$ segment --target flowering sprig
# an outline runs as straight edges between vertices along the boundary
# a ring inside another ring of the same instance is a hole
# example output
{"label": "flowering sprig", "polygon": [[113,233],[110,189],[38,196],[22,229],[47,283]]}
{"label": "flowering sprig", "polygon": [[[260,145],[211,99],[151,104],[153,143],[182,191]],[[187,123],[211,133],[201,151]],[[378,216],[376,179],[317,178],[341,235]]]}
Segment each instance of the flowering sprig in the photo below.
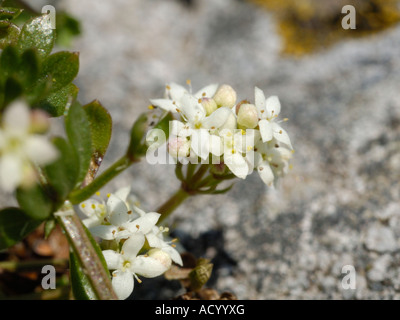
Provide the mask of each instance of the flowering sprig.
{"label": "flowering sprig", "polygon": [[[182,265],[182,259],[175,247],[176,239],[166,240],[164,235],[170,230],[160,224],[188,197],[199,194],[217,194],[227,192],[233,184],[222,186],[226,182],[237,178],[244,179],[256,169],[265,184],[272,187],[287,173],[293,150],[290,138],[278,119],[281,107],[277,96],[266,98],[260,89],[255,88],[254,104],[246,100],[238,102],[236,91],[228,85],[211,84],[193,94],[190,83],[188,89],[175,83],[167,85],[164,99],[151,99],[151,109],[139,115],[132,126],[126,150],[117,161],[98,174],[110,142],[113,124],[108,110],[97,100],[82,105],[77,98],[79,90],[73,82],[79,70],[79,53],[66,51],[52,52],[57,35],[47,15],[34,16],[21,27],[12,22],[22,11],[9,8],[0,11],[0,22],[4,36],[0,42],[0,179],[0,189],[15,196],[18,205],[0,210],[0,251],[20,241],[40,224],[44,223],[47,236],[57,224],[61,226],[70,244],[71,278],[72,290],[76,299],[125,299],[133,292],[135,278],[140,283],[140,277],[156,277],[166,272],[173,264]],[[155,211],[144,212],[132,198],[129,187],[122,188],[103,199],[98,191],[106,184],[157,148],[165,148],[176,165],[176,176],[181,182],[181,188]],[[50,117],[63,118],[65,135],[50,137]],[[159,139],[152,129],[163,134],[165,139]],[[80,211],[82,218],[76,213],[78,207]]]}
{"label": "flowering sprig", "polygon": [[115,292],[120,299],[125,299],[131,294],[134,288],[134,278],[141,284],[140,276],[150,278],[158,276],[166,272],[171,266],[172,261],[181,266],[183,265],[182,258],[174,246],[175,238],[170,242],[165,242],[162,233],[168,232],[168,228],[155,226],[161,214],[154,212],[145,212],[139,208],[129,195],[130,188],[126,187],[118,190],[113,194],[107,194],[107,201],[103,200],[98,192],[97,198],[89,199],[79,205],[82,212],[88,217],[82,221],[93,235],[105,241],[106,247],[114,249],[102,250],[108,268],[112,271],[112,284]]}

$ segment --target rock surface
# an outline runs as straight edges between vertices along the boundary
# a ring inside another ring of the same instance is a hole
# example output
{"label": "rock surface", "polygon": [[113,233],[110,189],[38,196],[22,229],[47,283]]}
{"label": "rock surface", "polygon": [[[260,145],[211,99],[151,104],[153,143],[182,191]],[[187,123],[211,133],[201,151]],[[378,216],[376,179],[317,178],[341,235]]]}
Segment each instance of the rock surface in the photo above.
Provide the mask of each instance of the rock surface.
{"label": "rock surface", "polygon": [[[241,299],[400,299],[399,237],[400,233],[400,96],[398,87],[400,82],[400,26],[372,36],[356,40],[348,39],[324,51],[297,59],[279,55],[282,42],[277,33],[274,17],[268,12],[242,1],[214,0],[193,1],[193,6],[183,5],[181,1],[145,0],[88,1],[68,0],[60,3],[83,23],[83,36],[75,42],[73,49],[80,52],[81,69],[77,80],[82,103],[98,98],[109,110],[115,122],[111,146],[104,163],[104,168],[123,153],[128,141],[128,130],[139,113],[147,110],[148,98],[162,97],[165,83],[172,81],[183,83],[190,77],[194,90],[210,83],[227,83],[236,88],[240,99],[253,99],[254,86],[260,87],[269,95],[278,94],[282,105],[282,116],[291,119],[284,125],[291,137],[295,150],[293,169],[276,190],[268,190],[256,174],[238,182],[228,194],[216,196],[200,196],[189,199],[171,217],[170,222],[184,249],[214,260],[214,274],[209,285],[220,291],[231,291]],[[149,165],[143,160],[106,187],[107,191],[129,183],[145,209],[154,210],[173,193],[178,184],[171,165]],[[179,286],[160,279],[145,280],[141,285],[136,285],[132,298],[137,299],[170,298],[180,293]],[[341,285],[344,265],[354,265],[357,275],[356,290],[344,290]]]}

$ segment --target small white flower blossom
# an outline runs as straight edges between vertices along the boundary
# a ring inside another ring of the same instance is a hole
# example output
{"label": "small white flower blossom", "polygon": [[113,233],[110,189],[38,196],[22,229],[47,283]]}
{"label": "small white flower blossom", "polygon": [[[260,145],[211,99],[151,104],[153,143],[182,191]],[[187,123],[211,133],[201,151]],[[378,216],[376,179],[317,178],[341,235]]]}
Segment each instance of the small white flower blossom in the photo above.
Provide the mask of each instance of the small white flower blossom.
{"label": "small white flower blossom", "polygon": [[199,157],[202,161],[207,160],[211,153],[213,157],[213,164],[216,164],[215,159],[226,165],[235,176],[244,179],[256,168],[263,182],[269,186],[274,186],[279,178],[287,173],[293,149],[289,136],[276,119],[279,115],[281,110],[280,102],[277,96],[273,96],[266,98],[262,90],[255,86],[255,100],[253,104],[245,99],[235,105],[237,97],[232,87],[224,85],[217,89],[217,85],[210,85],[201,90],[194,95],[183,87],[176,84],[167,85],[166,98],[150,100],[153,104],[169,111],[179,114],[180,118],[171,122],[169,134],[168,147],[171,156],[182,163],[197,163]]}
{"label": "small white flower blossom", "polygon": [[142,232],[137,232],[129,237],[122,246],[120,253],[113,250],[104,250],[103,253],[107,266],[110,270],[114,270],[112,273],[112,286],[119,299],[126,299],[132,292],[134,288],[134,277],[140,284],[141,280],[137,276],[142,276],[148,278],[156,277],[162,274],[170,268],[171,264],[171,259],[168,254],[161,252],[160,254],[159,250],[151,250],[145,255],[138,255],[145,242],[145,238]]}
{"label": "small white flower blossom", "polygon": [[264,94],[262,90],[256,87],[255,88],[255,105],[257,109],[259,117],[259,128],[260,132],[263,142],[267,142],[272,140],[274,138],[279,142],[288,145],[292,150],[292,145],[289,136],[285,130],[275,120],[280,114],[281,107],[279,99],[277,96],[271,96],[266,99]]}
{"label": "small white flower blossom", "polygon": [[59,155],[57,150],[48,140],[44,135],[36,134],[31,131],[34,129],[35,124],[31,117],[31,113],[28,106],[23,101],[17,101],[8,106],[3,114],[0,132],[0,185],[3,190],[7,192],[11,192],[19,186],[30,186],[36,180],[36,171],[33,165],[43,166],[51,163],[56,160]]}
{"label": "small white flower blossom", "polygon": [[166,86],[166,94],[164,99],[149,99],[152,105],[159,107],[167,111],[174,113],[179,113],[181,108],[186,102],[181,100],[185,97],[183,96],[189,95],[198,100],[204,98],[212,98],[217,90],[218,86],[217,84],[212,84],[205,87],[201,89],[193,95],[191,94],[191,90],[188,90],[182,86],[175,83],[171,83]]}
{"label": "small white flower blossom", "polygon": [[289,149],[284,146],[279,146],[278,141],[274,139],[266,143],[262,143],[261,139],[256,145],[255,148],[256,150],[254,162],[261,179],[267,186],[273,187],[276,183],[278,178],[280,178],[287,174],[289,167],[289,160],[291,159],[293,151]]}
{"label": "small white flower blossom", "polygon": [[224,148],[224,162],[228,167],[233,174],[244,180],[251,171],[251,167],[248,162],[247,155],[248,153],[253,151],[254,145],[254,138],[255,130],[247,130],[247,131],[239,129],[234,131],[225,129],[220,132],[220,134],[223,138]]}
{"label": "small white flower blossom", "polygon": [[158,248],[165,252],[171,257],[172,261],[181,266],[183,265],[183,262],[181,256],[177,250],[176,251],[175,246],[173,243],[177,240],[175,239],[171,240],[173,241],[167,242],[165,241],[163,235],[164,232],[168,232],[169,230],[168,228],[160,227],[156,227],[156,226],[152,228],[151,232],[150,232],[146,234],[146,238],[150,246],[154,248]]}
{"label": "small white flower blossom", "polygon": [[[106,204],[102,198],[96,199],[89,199],[79,205],[83,212],[88,218],[84,219],[83,222],[88,228],[92,234],[105,240],[116,240],[127,239],[133,234],[139,231],[145,234],[150,231],[152,227],[156,224],[161,214],[153,212],[146,213],[137,218],[133,213],[132,209],[136,209],[136,206],[130,202],[128,196],[131,188],[121,188],[116,193],[107,195],[108,198]],[[97,195],[100,196],[99,192]]]}

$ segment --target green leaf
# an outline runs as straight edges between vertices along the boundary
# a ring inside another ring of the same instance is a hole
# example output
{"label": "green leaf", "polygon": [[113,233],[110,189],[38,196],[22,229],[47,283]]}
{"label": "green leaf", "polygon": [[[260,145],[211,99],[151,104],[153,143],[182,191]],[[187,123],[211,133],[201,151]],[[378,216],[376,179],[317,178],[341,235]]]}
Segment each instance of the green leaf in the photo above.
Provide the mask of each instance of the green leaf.
{"label": "green leaf", "polygon": [[23,25],[18,40],[17,47],[20,53],[30,48],[35,48],[40,58],[44,59],[46,57],[50,54],[53,48],[55,40],[55,31],[51,27],[50,15],[46,15],[48,14],[33,18]]}
{"label": "green leaf", "polygon": [[91,130],[90,125],[87,114],[81,105],[75,101],[69,109],[65,117],[65,127],[68,138],[78,158],[78,176],[76,186],[80,186],[84,179],[89,169],[91,158],[92,153],[91,151],[92,147]]}
{"label": "green leaf", "polygon": [[39,74],[39,63],[37,55],[36,50],[32,49],[28,49],[22,53],[18,70],[19,76],[26,89],[31,86],[36,82]]}
{"label": "green leaf", "polygon": [[0,9],[0,20],[11,20],[16,18],[21,14],[23,10],[18,8],[2,7]]}
{"label": "green leaf", "polygon": [[63,12],[57,14],[56,18],[57,24],[57,32],[56,43],[63,47],[69,47],[74,37],[78,36],[81,32],[81,27],[80,22],[73,17],[68,14]]}
{"label": "green leaf", "polygon": [[79,260],[75,253],[71,251],[70,256],[70,276],[73,295],[76,300],[96,300],[97,298],[95,293],[88,278],[80,265]]}
{"label": "green leaf", "polygon": [[132,127],[130,141],[126,155],[131,161],[135,161],[146,153],[147,147],[145,143],[145,134],[148,127],[148,117],[146,113],[142,113],[137,119]]}
{"label": "green leaf", "polygon": [[169,134],[169,126],[170,122],[174,120],[173,116],[171,112],[169,112],[155,125],[154,129],[161,129],[165,134],[166,140],[168,140]]}
{"label": "green leaf", "polygon": [[48,113],[53,117],[58,117],[63,116],[67,105],[75,100],[77,96],[79,91],[78,87],[71,83],[63,88],[51,94],[43,100],[38,103],[38,107]]}
{"label": "green leaf", "polygon": [[69,193],[74,187],[77,180],[78,174],[78,159],[71,145],[64,139],[60,137],[55,137],[52,141],[54,145],[58,150],[60,154],[56,161],[47,166],[42,169],[47,178],[50,184],[54,189],[56,196],[57,202],[61,205],[67,197]]}
{"label": "green leaf", "polygon": [[0,32],[0,49],[4,49],[5,47],[9,45],[13,45],[17,44],[21,29],[16,25],[10,22],[6,21],[1,21]]}
{"label": "green leaf", "polygon": [[52,202],[46,195],[44,191],[38,184],[28,188],[18,188],[16,193],[16,197],[18,202],[20,206],[28,216],[34,219],[42,221],[49,217],[52,212],[53,207]]}
{"label": "green leaf", "polygon": [[79,54],[76,52],[72,52],[62,51],[53,54],[49,56],[44,60],[41,72],[41,78],[51,78],[52,84],[52,92],[59,90],[69,84],[74,80],[78,73],[79,69]]}
{"label": "green leaf", "polygon": [[0,75],[2,80],[4,81],[11,75],[16,72],[17,68],[19,64],[20,58],[15,47],[11,46],[6,46],[8,47],[5,47],[1,54],[0,61]]}
{"label": "green leaf", "polygon": [[[77,255],[75,251],[70,254],[70,261],[71,266],[70,270],[71,278],[72,289],[75,299],[80,300],[93,300],[97,299],[96,295],[88,278],[84,272]],[[83,227],[88,237],[100,260],[104,269],[109,273],[106,262],[102,253],[101,249],[87,228],[82,224]]]}
{"label": "green leaf", "polygon": [[88,104],[83,107],[86,112],[90,124],[92,143],[92,152],[90,172],[92,176],[91,178],[94,178],[107,150],[111,138],[112,130],[112,120],[110,115],[108,111],[101,105],[99,101],[95,100]]}
{"label": "green leaf", "polygon": [[15,99],[22,95],[23,91],[23,85],[14,77],[9,77],[6,81],[4,87],[4,97],[3,106],[4,106],[8,104]]}
{"label": "green leaf", "polygon": [[44,228],[44,238],[47,239],[49,239],[48,238],[53,230],[54,230],[56,226],[56,223],[55,219],[51,218],[51,219],[45,221]]}
{"label": "green leaf", "polygon": [[21,209],[17,208],[6,208],[0,211],[0,250],[7,248],[19,242],[26,236],[40,225],[41,221],[34,220],[27,216]]}

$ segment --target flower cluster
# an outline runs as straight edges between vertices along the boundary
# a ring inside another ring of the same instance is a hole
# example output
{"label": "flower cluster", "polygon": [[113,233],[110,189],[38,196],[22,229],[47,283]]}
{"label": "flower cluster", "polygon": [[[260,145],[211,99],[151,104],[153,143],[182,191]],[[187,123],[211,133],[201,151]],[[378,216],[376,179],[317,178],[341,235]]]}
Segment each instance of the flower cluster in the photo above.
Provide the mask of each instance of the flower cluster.
{"label": "flower cluster", "polygon": [[277,96],[265,97],[263,91],[256,87],[254,103],[245,100],[238,102],[236,93],[232,86],[212,84],[205,87],[194,94],[189,90],[174,82],[166,86],[165,98],[161,99],[150,99],[151,105],[173,113],[179,117],[170,124],[170,135],[168,141],[168,151],[170,155],[182,163],[198,163],[199,158],[203,163],[210,162],[210,156],[213,164],[225,164],[235,176],[244,179],[256,169],[264,183],[272,187],[279,177],[285,175],[289,167],[289,161],[292,157],[293,149],[289,136],[277,120],[281,109],[280,101]]}
{"label": "flower cluster", "polygon": [[46,137],[42,133],[48,129],[48,119],[46,114],[39,110],[31,111],[27,104],[22,101],[17,101],[9,105],[2,115],[0,131],[0,185],[3,190],[7,192],[11,192],[20,186],[27,187],[33,184],[36,180],[37,171],[34,166],[41,166],[46,165],[54,161],[59,155],[57,150]]}
{"label": "flower cluster", "polygon": [[94,236],[98,237],[104,241],[103,245],[108,247],[102,251],[108,267],[112,272],[112,285],[119,299],[125,299],[131,294],[134,288],[134,278],[140,283],[139,275],[150,279],[161,275],[171,267],[172,262],[182,266],[182,259],[174,244],[176,238],[169,242],[164,240],[163,233],[168,232],[168,228],[155,226],[161,214],[154,212],[145,212],[139,208],[138,203],[130,193],[130,188],[126,187],[107,195],[107,200],[102,199],[98,192],[96,198],[89,199],[79,205],[80,209],[86,216],[83,222]]}

